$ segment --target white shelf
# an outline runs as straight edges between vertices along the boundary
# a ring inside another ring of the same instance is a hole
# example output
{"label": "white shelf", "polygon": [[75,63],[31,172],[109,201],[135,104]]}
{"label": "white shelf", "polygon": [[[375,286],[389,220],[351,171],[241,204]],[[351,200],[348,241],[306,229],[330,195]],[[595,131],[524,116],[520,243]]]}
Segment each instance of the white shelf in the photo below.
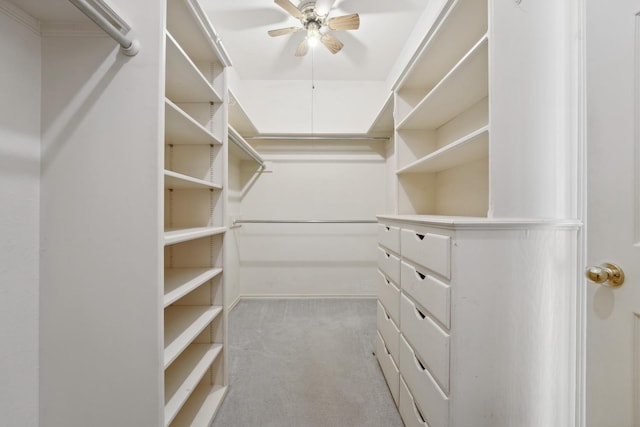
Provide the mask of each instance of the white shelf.
{"label": "white shelf", "polygon": [[164,352],[164,364],[165,370],[184,350],[216,317],[222,311],[222,307],[218,306],[172,306],[165,309]]}
{"label": "white shelf", "polygon": [[220,140],[199,123],[195,120],[169,99],[165,99],[165,144],[172,144],[176,145],[185,144],[210,145],[221,145]]}
{"label": "white shelf", "polygon": [[192,344],[183,352],[179,359],[168,368],[165,372],[165,397],[164,420],[165,426],[169,426],[213,363],[222,351],[222,345],[218,344]]}
{"label": "white shelf", "polygon": [[456,65],[418,104],[396,127],[401,130],[416,129],[436,129],[488,95],[488,40],[486,34]]}
{"label": "white shelf", "polygon": [[201,382],[182,409],[170,427],[209,427],[227,392],[227,388],[217,385],[212,385]]}
{"label": "white shelf", "polygon": [[209,20],[200,7],[198,1],[188,0],[169,0],[167,3],[167,28],[171,33],[179,42],[186,52],[194,61],[209,62],[225,62],[220,48],[215,44],[214,40],[219,40]]}
{"label": "white shelf", "polygon": [[432,89],[443,77],[487,31],[487,6],[486,1],[457,1],[448,11],[437,27],[429,37],[417,57],[408,70],[406,75],[399,85],[400,89]]}
{"label": "white shelf", "polygon": [[192,228],[168,229],[164,231],[164,246],[178,243],[223,233],[226,232],[226,227],[194,227]]}
{"label": "white shelf", "polygon": [[397,174],[436,172],[448,169],[488,157],[489,131],[487,125],[458,140],[441,148],[418,160],[398,170]]}
{"label": "white shelf", "polygon": [[164,187],[174,189],[222,189],[222,185],[215,184],[209,181],[203,180],[186,175],[171,171],[165,169],[164,174]]}
{"label": "white shelf", "polygon": [[170,269],[165,269],[164,280],[164,306],[165,308],[218,275],[222,273],[222,268],[174,268]]}
{"label": "white shelf", "polygon": [[235,94],[229,89],[229,99],[230,97],[228,112],[228,122],[235,129],[245,135],[249,135],[253,136],[259,133],[255,126],[248,115],[242,104]]}
{"label": "white shelf", "polygon": [[233,143],[229,145],[230,149],[236,155],[246,160],[252,160],[259,164],[260,166],[264,165],[264,161],[260,155],[232,126],[228,126],[229,141]]}
{"label": "white shelf", "polygon": [[373,134],[382,133],[389,134],[393,133],[394,126],[393,115],[393,93],[390,93],[388,97],[385,101],[375,118],[367,133],[368,134]]}
{"label": "white shelf", "polygon": [[166,36],[166,95],[173,103],[188,102],[208,102],[221,103],[222,99],[212,85],[203,75],[171,35],[167,31]]}

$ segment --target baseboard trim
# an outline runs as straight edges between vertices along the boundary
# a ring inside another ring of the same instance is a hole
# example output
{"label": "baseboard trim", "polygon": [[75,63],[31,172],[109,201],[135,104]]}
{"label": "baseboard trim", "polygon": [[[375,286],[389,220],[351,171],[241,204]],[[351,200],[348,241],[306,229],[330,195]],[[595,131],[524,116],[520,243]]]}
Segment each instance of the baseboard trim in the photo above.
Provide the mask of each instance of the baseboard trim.
{"label": "baseboard trim", "polygon": [[300,294],[282,294],[278,295],[258,294],[249,294],[247,295],[241,295],[239,299],[255,300],[256,299],[305,299],[375,299],[378,297],[374,294]]}
{"label": "baseboard trim", "polygon": [[230,313],[237,305],[240,301],[242,297],[240,296],[238,296],[229,306],[227,309],[228,312]]}

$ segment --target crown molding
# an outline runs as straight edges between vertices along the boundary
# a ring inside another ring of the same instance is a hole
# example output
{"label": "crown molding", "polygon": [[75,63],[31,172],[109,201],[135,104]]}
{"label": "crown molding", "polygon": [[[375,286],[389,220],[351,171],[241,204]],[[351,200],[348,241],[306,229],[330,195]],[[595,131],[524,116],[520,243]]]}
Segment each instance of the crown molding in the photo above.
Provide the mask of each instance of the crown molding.
{"label": "crown molding", "polygon": [[42,22],[40,26],[40,33],[42,37],[103,37],[109,37],[92,22],[68,21],[53,21],[51,22]]}
{"label": "crown molding", "polygon": [[8,17],[21,24],[39,36],[41,33],[41,26],[39,21],[30,15],[20,8],[11,3],[6,0],[0,0],[0,13],[2,13]]}

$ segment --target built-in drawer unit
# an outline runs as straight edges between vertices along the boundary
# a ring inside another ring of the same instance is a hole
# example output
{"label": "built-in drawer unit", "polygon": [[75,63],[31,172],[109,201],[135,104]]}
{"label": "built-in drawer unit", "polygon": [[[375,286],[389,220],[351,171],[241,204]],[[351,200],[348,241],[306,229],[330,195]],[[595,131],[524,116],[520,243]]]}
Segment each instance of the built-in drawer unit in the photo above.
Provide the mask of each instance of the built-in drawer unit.
{"label": "built-in drawer unit", "polygon": [[[426,421],[429,427],[444,427],[448,426],[449,412],[449,401],[447,397],[438,386],[433,378],[425,367],[416,357],[415,353],[411,347],[402,336],[400,339],[400,369],[402,373],[402,377],[406,383],[417,406],[420,410],[421,415]],[[404,394],[401,397],[400,411],[404,420],[405,416],[402,409]]]}
{"label": "built-in drawer unit", "polygon": [[451,264],[450,260],[451,244],[451,238],[446,235],[435,234],[419,230],[403,228],[401,232],[401,250],[402,256],[439,274],[448,279],[451,277]]}
{"label": "built-in drawer unit", "polygon": [[387,347],[393,357],[394,361],[399,362],[399,343],[400,331],[392,319],[387,313],[382,305],[378,301],[377,310],[377,327],[379,332],[380,332]]}
{"label": "built-in drawer unit", "polygon": [[381,247],[378,247],[378,266],[381,271],[387,275],[390,279],[396,283],[400,283],[400,260],[398,257]]}
{"label": "built-in drawer unit", "polygon": [[399,395],[400,393],[399,411],[405,426],[408,427],[430,427],[425,421],[424,417],[419,409],[416,405],[414,400],[402,376],[400,379],[400,386]]}
{"label": "built-in drawer unit", "polygon": [[401,266],[401,284],[402,290],[412,297],[418,304],[424,308],[437,320],[447,328],[450,328],[450,287],[449,285],[427,273],[426,269],[412,265],[402,261]]}
{"label": "built-in drawer unit", "polygon": [[403,293],[401,296],[401,318],[400,322],[403,334],[416,352],[420,360],[433,375],[446,393],[448,393],[449,383],[449,335],[430,318],[425,312],[425,310],[418,306]]}
{"label": "built-in drawer unit", "polygon": [[384,376],[396,405],[398,405],[399,391],[399,382],[400,378],[399,369],[393,358],[387,348],[381,335],[378,332],[377,336],[376,349],[376,354]]}
{"label": "built-in drawer unit", "polygon": [[400,227],[383,224],[378,224],[378,241],[380,245],[394,252],[399,253],[400,251]]}
{"label": "built-in drawer unit", "polygon": [[399,325],[400,317],[400,289],[388,278],[382,273],[378,272],[380,278],[378,282],[377,295],[379,300],[396,324]]}

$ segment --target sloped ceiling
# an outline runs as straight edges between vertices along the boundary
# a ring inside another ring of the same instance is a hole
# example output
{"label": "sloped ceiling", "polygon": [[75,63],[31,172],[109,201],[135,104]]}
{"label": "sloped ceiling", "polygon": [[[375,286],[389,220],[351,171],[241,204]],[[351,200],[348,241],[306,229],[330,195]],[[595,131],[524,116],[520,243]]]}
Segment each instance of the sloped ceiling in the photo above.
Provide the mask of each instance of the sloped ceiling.
{"label": "sloped ceiling", "polygon": [[[269,29],[298,26],[300,22],[288,14],[271,0],[199,0],[217,31],[232,60],[240,79],[255,80],[307,80],[311,78],[311,60],[313,64],[314,78],[320,80],[385,80],[398,55],[429,0],[336,0],[328,17],[359,13],[361,22],[360,29],[351,31],[337,31],[332,33],[346,45],[334,56],[322,45],[315,47],[313,52],[304,57],[294,57],[295,50],[304,37],[304,32],[272,38],[266,34]],[[294,5],[299,5],[300,0],[291,0]]]}

